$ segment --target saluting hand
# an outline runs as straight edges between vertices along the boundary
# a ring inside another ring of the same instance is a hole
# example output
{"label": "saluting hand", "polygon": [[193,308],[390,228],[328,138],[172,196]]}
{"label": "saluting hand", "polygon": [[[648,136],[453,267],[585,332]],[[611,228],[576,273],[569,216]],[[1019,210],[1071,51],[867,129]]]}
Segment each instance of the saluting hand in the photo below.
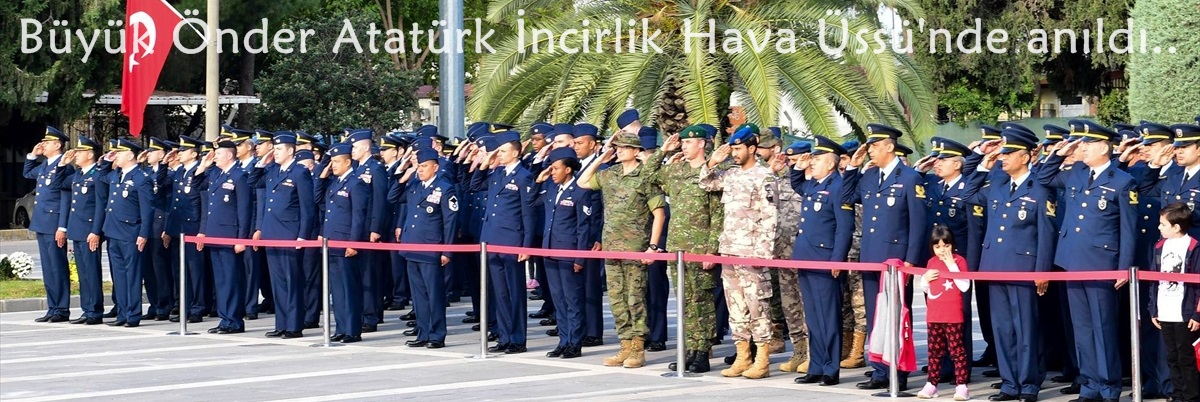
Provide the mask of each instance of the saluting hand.
{"label": "saluting hand", "polygon": [[1066,144],[1062,146],[1056,151],[1056,155],[1061,156],[1065,156],[1069,155],[1074,152],[1082,140],[1078,139],[1076,140],[1067,142]]}
{"label": "saluting hand", "polygon": [[867,150],[870,146],[864,145],[859,148],[852,156],[850,160],[849,166],[858,167],[862,167],[866,159],[867,155]]}
{"label": "saluting hand", "polygon": [[730,147],[728,144],[724,144],[717,148],[716,148],[710,157],[708,165],[711,168],[715,167],[728,158],[730,153]]}
{"label": "saluting hand", "polygon": [[681,146],[681,142],[679,138],[679,134],[677,133],[668,137],[664,142],[662,148],[664,152],[672,152],[678,150]]}
{"label": "saluting hand", "polygon": [[1003,141],[1001,140],[989,140],[979,145],[980,151],[985,154],[996,152],[1002,147]]}
{"label": "saluting hand", "polygon": [[795,170],[799,170],[803,171],[808,169],[811,165],[812,154],[802,154],[799,158],[794,167]]}
{"label": "saluting hand", "polygon": [[31,152],[35,157],[38,156],[42,156],[44,153],[44,143],[42,142],[38,142],[33,148]]}
{"label": "saluting hand", "polygon": [[1122,150],[1118,159],[1120,162],[1125,163],[1129,162],[1133,156],[1137,154],[1143,146],[1141,143],[1140,143],[1129,146],[1125,146],[1123,151]]}
{"label": "saluting hand", "polygon": [[776,173],[783,171],[785,167],[786,169],[785,155],[781,154],[775,154],[771,159],[769,165],[772,171]]}
{"label": "saluting hand", "polygon": [[680,153],[676,153],[669,158],[666,163],[670,165],[676,164],[684,160],[684,155],[681,151]]}
{"label": "saluting hand", "polygon": [[1160,168],[1169,164],[1174,155],[1175,148],[1173,144],[1169,144],[1161,148],[1160,148],[1156,154],[1151,156],[1150,164]]}
{"label": "saluting hand", "polygon": [[550,176],[551,170],[549,169],[545,169],[536,177],[535,182],[540,184],[546,181]]}
{"label": "saluting hand", "polygon": [[59,166],[64,166],[70,163],[73,159],[76,152],[74,148],[66,151],[63,156],[59,161]]}

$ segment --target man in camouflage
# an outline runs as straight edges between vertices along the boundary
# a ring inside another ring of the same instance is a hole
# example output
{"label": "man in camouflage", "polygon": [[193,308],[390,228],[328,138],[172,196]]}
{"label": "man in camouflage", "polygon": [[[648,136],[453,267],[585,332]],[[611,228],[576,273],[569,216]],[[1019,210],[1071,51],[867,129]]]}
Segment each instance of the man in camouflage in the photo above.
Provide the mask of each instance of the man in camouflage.
{"label": "man in camouflage", "polygon": [[[723,211],[720,193],[705,191],[698,184],[701,169],[706,161],[705,149],[707,132],[703,127],[696,125],[686,128],[677,135],[668,138],[658,152],[649,159],[648,164],[661,160],[669,153],[673,153],[670,162],[662,167],[655,177],[655,184],[659,186],[671,204],[674,215],[668,225],[667,248],[672,251],[682,251],[695,254],[714,254],[718,248],[718,238],[723,218]],[[717,282],[715,264],[690,262],[684,265],[684,323],[686,358],[686,372],[702,373],[710,370],[709,360],[711,351],[710,339],[716,335],[715,307],[713,297],[713,290]],[[671,363],[670,370],[677,370],[675,363]]]}
{"label": "man in camouflage", "polygon": [[[700,186],[709,191],[722,191],[722,202],[725,208],[725,218],[719,240],[719,253],[723,255],[768,259],[772,258],[777,222],[775,177],[766,166],[758,163],[755,152],[758,141],[758,128],[751,124],[744,124],[735,131],[728,143],[718,148],[700,172]],[[722,280],[728,306],[730,325],[737,352],[736,360],[730,368],[720,372],[725,377],[741,376],[755,379],[769,376],[769,353],[759,353],[750,361],[750,342],[754,341],[759,350],[766,351],[772,338],[770,323],[769,302],[772,292],[768,271],[764,268],[742,265],[723,266]],[[735,167],[717,168],[732,153]]]}
{"label": "man in camouflage", "polygon": [[[782,139],[773,135],[762,135],[757,153],[762,160],[769,161],[777,182],[776,203],[779,218],[773,252],[775,259],[791,259],[796,231],[800,221],[802,199],[792,189],[784,159],[792,160],[800,157],[799,147],[808,143],[798,144],[781,153]],[[777,297],[780,302],[780,308],[793,349],[792,357],[786,362],[780,364],[779,370],[785,372],[807,372],[808,348],[808,338],[801,296],[798,272],[792,268],[770,269],[775,272]],[[776,324],[775,336],[782,338],[781,326]],[[771,353],[782,352],[782,339],[777,339],[781,350],[770,349]],[[773,132],[779,128],[771,127]]]}
{"label": "man in camouflage", "polygon": [[[599,163],[593,163],[580,174],[579,183],[581,188],[601,191],[606,211],[602,234],[605,250],[632,252],[644,250],[649,253],[661,252],[653,245],[659,242],[665,218],[664,208],[665,202],[661,192],[653,184],[652,170],[639,162],[636,158],[641,149],[640,139],[635,133],[619,132],[613,142],[613,147],[603,153],[599,160],[604,161],[616,156],[618,164],[597,173]],[[605,366],[641,367],[645,364],[644,350],[645,336],[647,332],[645,299],[647,275],[645,267],[650,260],[627,260],[607,259],[605,270],[610,306],[621,347],[616,355],[605,359]],[[630,228],[644,228],[652,215],[654,220],[649,230],[630,230]]]}
{"label": "man in camouflage", "polygon": [[[840,367],[845,369],[865,367],[864,352],[867,328],[866,323],[865,301],[863,292],[862,277],[860,271],[848,271],[844,273],[847,277],[847,287],[843,295],[843,338]],[[852,262],[859,262],[860,241],[862,234],[861,226],[863,213],[861,204],[855,203],[855,229],[853,234],[851,247],[847,261]],[[842,144],[847,153],[840,156],[839,170],[844,172],[850,161],[850,156],[856,152],[860,145],[858,141],[852,140]]]}

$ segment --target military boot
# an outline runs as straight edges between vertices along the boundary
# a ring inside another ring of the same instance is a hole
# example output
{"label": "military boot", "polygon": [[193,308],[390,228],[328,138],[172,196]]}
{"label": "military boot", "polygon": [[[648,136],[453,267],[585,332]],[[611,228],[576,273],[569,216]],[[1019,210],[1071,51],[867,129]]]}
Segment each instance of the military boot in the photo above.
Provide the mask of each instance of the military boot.
{"label": "military boot", "polygon": [[750,349],[751,343],[747,340],[735,340],[735,347],[737,352],[735,360],[729,368],[721,371],[722,376],[727,377],[735,377],[740,376],[750,367],[751,361],[751,354]]}
{"label": "military boot", "polygon": [[785,331],[784,324],[780,323],[772,323],[772,340],[768,343],[769,347],[768,348],[769,354],[783,353],[786,347],[784,340],[784,335]]}
{"label": "military boot", "polygon": [[[687,370],[691,367],[697,354],[701,352],[689,350],[685,352],[685,360],[684,369]],[[677,362],[673,361],[674,362],[669,363],[668,368],[671,371],[677,371],[678,367]]]}
{"label": "military boot", "polygon": [[[758,353],[750,367],[742,373],[743,377],[751,379],[759,379],[769,377],[769,354],[765,353]],[[760,342],[758,346],[760,350],[765,350],[764,348],[768,347],[766,342]]]}
{"label": "military boot", "polygon": [[[793,345],[793,355],[788,361],[780,364],[779,366],[779,370],[785,372],[807,372],[807,363],[809,359],[808,354],[808,341],[806,338]],[[799,370],[800,367],[805,367],[803,371]]]}
{"label": "military boot", "polygon": [[623,367],[628,368],[639,368],[644,366],[645,362],[645,351],[644,344],[645,346],[644,338],[640,336],[636,336],[630,343],[630,351],[627,356],[627,357],[623,362]]}
{"label": "military boot", "polygon": [[[749,357],[752,361],[757,352],[757,346],[753,343],[749,343],[750,353]],[[735,354],[730,356],[725,357],[724,360],[725,364],[732,365],[735,361],[737,357],[736,350]]]}
{"label": "military boot", "polygon": [[704,351],[697,351],[692,362],[688,365],[687,370],[688,372],[697,373],[704,373],[710,371],[709,357],[709,353]]}
{"label": "military boot", "polygon": [[851,351],[848,358],[840,362],[840,367],[846,369],[865,367],[864,354],[864,348],[866,337],[866,333],[856,332],[853,335]]}
{"label": "military boot", "polygon": [[842,332],[842,343],[840,353],[840,360],[846,360],[850,355],[853,345],[853,332]]}
{"label": "military boot", "polygon": [[624,361],[628,358],[631,352],[631,340],[621,340],[620,342],[621,346],[616,355],[609,357],[604,360],[604,365],[612,367],[623,365]]}

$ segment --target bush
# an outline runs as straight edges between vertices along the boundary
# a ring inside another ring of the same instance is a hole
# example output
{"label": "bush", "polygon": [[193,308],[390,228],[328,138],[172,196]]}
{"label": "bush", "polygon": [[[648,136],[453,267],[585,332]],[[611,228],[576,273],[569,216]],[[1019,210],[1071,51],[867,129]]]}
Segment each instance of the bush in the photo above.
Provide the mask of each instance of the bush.
{"label": "bush", "polygon": [[21,252],[16,252],[8,255],[0,255],[0,278],[5,279],[23,279],[29,275],[32,271],[33,266],[32,257],[25,253]]}
{"label": "bush", "polygon": [[[1144,120],[1175,123],[1190,122],[1200,108],[1200,93],[1194,85],[1200,81],[1200,26],[1187,16],[1195,16],[1200,10],[1200,6],[1194,1],[1162,0],[1137,0],[1130,17],[1135,21],[1135,32],[1139,27],[1146,30],[1146,53],[1133,53],[1128,63],[1129,85],[1128,103],[1131,121]],[[1157,46],[1162,51],[1156,55],[1153,51]],[[1173,46],[1174,54],[1168,51]]]}

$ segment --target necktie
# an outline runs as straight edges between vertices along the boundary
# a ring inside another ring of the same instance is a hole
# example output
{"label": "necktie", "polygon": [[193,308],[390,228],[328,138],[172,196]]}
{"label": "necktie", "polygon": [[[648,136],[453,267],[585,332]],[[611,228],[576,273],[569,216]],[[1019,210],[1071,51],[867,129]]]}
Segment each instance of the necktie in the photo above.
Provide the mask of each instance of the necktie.
{"label": "necktie", "polygon": [[950,188],[950,183],[946,182],[948,183],[944,183],[943,190],[943,194],[948,193],[948,192]]}
{"label": "necktie", "polygon": [[1185,185],[1191,179],[1192,175],[1190,174],[1185,174],[1185,176],[1182,184]]}
{"label": "necktie", "polygon": [[882,187],[885,176],[885,174],[881,169],[879,176],[878,183],[880,187]]}
{"label": "necktie", "polygon": [[1096,176],[1095,172],[1091,172],[1089,175],[1088,187],[1090,188],[1091,187],[1095,180],[1095,176]]}
{"label": "necktie", "polygon": [[555,201],[556,205],[559,201],[566,187],[559,187],[559,189],[556,195]]}
{"label": "necktie", "polygon": [[1014,194],[1017,189],[1018,186],[1016,182],[1012,182],[1011,184],[1010,191],[1010,195]]}

